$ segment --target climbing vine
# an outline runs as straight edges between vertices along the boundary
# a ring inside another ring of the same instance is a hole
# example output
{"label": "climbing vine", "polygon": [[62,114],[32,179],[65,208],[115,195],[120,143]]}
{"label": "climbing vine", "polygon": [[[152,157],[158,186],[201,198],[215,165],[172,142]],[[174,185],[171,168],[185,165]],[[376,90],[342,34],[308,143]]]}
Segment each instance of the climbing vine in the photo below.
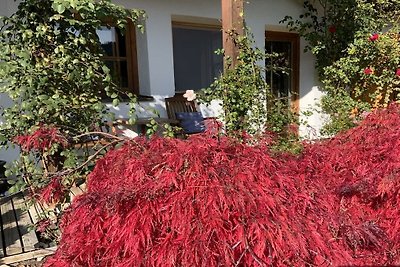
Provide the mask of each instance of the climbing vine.
{"label": "climbing vine", "polygon": [[[266,71],[280,72],[283,75],[287,75],[290,66],[282,65],[280,66],[276,65],[266,68],[259,62],[265,62],[266,59],[276,59],[283,56],[279,53],[267,53],[255,46],[253,37],[249,30],[245,29],[245,35],[238,35],[234,32],[230,33],[239,51],[236,65],[231,67],[232,59],[226,58],[226,67],[225,71],[209,88],[205,89],[201,92],[199,97],[202,102],[209,103],[213,100],[220,100],[222,108],[222,118],[227,135],[240,136],[244,133],[248,134],[256,139],[266,133],[271,133],[277,136],[280,141],[287,140],[288,125],[296,122],[295,114],[291,111],[289,106],[281,101],[276,100],[266,81]],[[218,51],[218,53],[223,53],[223,51]]]}

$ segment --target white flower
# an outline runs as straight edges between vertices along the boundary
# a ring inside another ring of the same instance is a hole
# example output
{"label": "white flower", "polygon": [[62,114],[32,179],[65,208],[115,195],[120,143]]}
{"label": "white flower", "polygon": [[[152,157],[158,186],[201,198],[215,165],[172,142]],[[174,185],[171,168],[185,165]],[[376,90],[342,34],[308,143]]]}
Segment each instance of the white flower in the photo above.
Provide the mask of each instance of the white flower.
{"label": "white flower", "polygon": [[196,92],[195,94],[194,90],[186,90],[185,94],[182,96],[188,100],[186,101],[192,101],[196,99]]}

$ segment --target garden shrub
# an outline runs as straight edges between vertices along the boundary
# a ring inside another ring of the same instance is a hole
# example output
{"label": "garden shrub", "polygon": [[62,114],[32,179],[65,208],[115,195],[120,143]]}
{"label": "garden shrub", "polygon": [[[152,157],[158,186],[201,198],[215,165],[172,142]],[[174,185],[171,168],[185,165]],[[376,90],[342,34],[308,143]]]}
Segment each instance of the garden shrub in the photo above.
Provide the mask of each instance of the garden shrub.
{"label": "garden shrub", "polygon": [[[95,31],[102,26],[124,28],[126,24],[132,23],[141,28],[145,15],[143,11],[136,9],[126,9],[114,4],[109,0],[24,0],[18,1],[18,10],[10,17],[0,17],[0,92],[11,99],[8,107],[1,107],[2,122],[0,126],[0,148],[5,149],[16,147],[21,150],[17,159],[7,165],[6,177],[14,177],[8,181],[14,185],[9,189],[10,193],[27,190],[34,196],[41,194],[47,195],[44,199],[56,202],[39,217],[55,214],[54,223],[62,212],[64,203],[70,202],[68,191],[83,180],[93,167],[93,162],[117,139],[99,132],[106,121],[112,120],[115,115],[107,107],[101,95],[107,95],[115,106],[123,96],[119,86],[112,80],[111,71],[105,64],[99,38]],[[44,188],[47,184],[65,189],[63,193],[53,197]],[[129,115],[133,115],[136,105],[136,96],[127,92],[130,110]],[[100,139],[104,141],[92,146],[89,141],[95,142]]]}
{"label": "garden shrub", "polygon": [[321,90],[325,92],[321,104],[322,110],[331,117],[323,129],[323,133],[331,135],[340,131],[356,126],[354,122],[363,116],[363,112],[387,105],[394,100],[399,100],[400,80],[400,43],[399,36],[400,0],[392,0],[368,1],[362,0],[322,0],[318,1],[304,1],[304,13],[297,19],[288,16],[281,22],[286,22],[290,29],[298,32],[307,41],[306,48],[316,56],[316,68],[323,86]]}
{"label": "garden shrub", "polygon": [[384,110],[377,110],[370,114],[358,126],[332,139],[305,145],[302,154],[295,156],[288,154],[270,155],[269,146],[271,141],[268,137],[254,146],[228,138],[208,135],[197,135],[184,140],[155,137],[149,140],[139,138],[125,143],[122,147],[111,151],[99,161],[88,179],[88,192],[76,199],[65,214],[61,224],[63,234],[58,250],[55,255],[47,260],[45,266],[258,266],[388,265],[400,263],[400,239],[398,235],[400,225],[398,204],[400,199],[400,105],[393,104]]}
{"label": "garden shrub", "polygon": [[[201,103],[209,104],[214,100],[220,101],[221,105],[221,111],[220,118],[224,125],[224,133],[232,137],[242,138],[243,133],[250,134],[255,141],[267,131],[279,136],[275,145],[275,149],[280,151],[283,150],[295,153],[301,149],[297,131],[299,122],[297,112],[289,102],[279,100],[267,83],[265,78],[270,71],[283,76],[289,75],[290,68],[285,64],[277,64],[276,62],[285,57],[282,53],[267,53],[255,45],[254,37],[250,30],[245,27],[241,36],[235,31],[228,32],[238,51],[238,55],[233,65],[233,59],[226,55],[224,55],[225,65],[224,73],[213,82],[209,88],[203,89],[193,96]],[[275,63],[271,66],[266,67],[259,63],[268,60]],[[223,50],[215,52],[218,54],[225,54]],[[297,129],[291,132],[292,127]]]}

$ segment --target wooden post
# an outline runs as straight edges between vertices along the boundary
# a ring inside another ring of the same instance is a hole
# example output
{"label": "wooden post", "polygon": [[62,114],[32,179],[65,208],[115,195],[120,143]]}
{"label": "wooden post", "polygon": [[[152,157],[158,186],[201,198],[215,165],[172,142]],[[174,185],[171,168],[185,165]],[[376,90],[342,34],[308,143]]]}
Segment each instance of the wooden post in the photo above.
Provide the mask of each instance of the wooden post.
{"label": "wooden post", "polygon": [[243,35],[243,29],[244,21],[243,12],[244,7],[243,4],[243,0],[221,0],[222,8],[222,19],[223,41],[223,47],[225,51],[225,55],[232,59],[232,65],[228,66],[225,60],[224,65],[225,69],[229,67],[232,68],[236,65],[237,62],[238,50],[233,39],[232,38],[231,33],[236,34]]}

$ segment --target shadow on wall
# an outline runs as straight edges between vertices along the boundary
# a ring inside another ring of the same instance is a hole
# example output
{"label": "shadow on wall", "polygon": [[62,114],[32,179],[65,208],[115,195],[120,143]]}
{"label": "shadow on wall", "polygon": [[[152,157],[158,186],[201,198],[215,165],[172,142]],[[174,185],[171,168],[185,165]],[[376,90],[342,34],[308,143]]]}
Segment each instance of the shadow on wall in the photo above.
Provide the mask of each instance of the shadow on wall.
{"label": "shadow on wall", "polygon": [[321,91],[319,86],[310,86],[311,89],[306,92],[302,92],[300,100],[300,111],[301,109],[300,118],[301,123],[300,128],[300,136],[304,139],[308,139],[312,140],[314,139],[325,138],[320,133],[320,131],[327,120],[328,116],[324,114],[318,105],[324,93]]}

